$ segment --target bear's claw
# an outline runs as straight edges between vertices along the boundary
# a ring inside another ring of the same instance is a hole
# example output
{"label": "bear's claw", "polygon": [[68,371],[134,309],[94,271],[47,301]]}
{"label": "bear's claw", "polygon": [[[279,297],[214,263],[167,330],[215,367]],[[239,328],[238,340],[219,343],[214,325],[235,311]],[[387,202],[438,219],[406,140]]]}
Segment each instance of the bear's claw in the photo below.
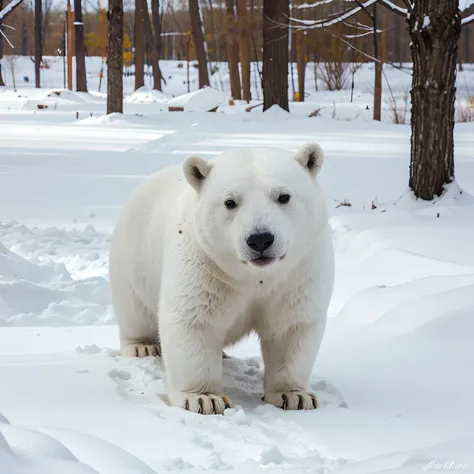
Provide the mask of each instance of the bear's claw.
{"label": "bear's claw", "polygon": [[151,343],[127,342],[122,342],[121,347],[121,355],[125,357],[136,357],[161,356],[161,348],[160,344]]}
{"label": "bear's claw", "polygon": [[263,401],[274,405],[284,410],[308,410],[317,409],[319,406],[316,395],[310,392],[298,391],[292,391],[290,392],[272,392],[267,394],[263,397]]}
{"label": "bear's claw", "polygon": [[225,409],[232,408],[232,403],[228,397],[224,395],[208,394],[186,394],[184,402],[184,408],[185,410],[207,415],[212,414],[224,414]]}

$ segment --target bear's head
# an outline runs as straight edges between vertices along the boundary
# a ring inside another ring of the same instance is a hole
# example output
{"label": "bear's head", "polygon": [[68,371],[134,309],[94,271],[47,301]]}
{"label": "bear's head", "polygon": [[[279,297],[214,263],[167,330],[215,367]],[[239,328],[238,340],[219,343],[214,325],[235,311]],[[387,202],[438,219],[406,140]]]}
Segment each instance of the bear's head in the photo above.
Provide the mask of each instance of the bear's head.
{"label": "bear's head", "polygon": [[184,175],[195,192],[191,207],[197,240],[211,258],[227,272],[234,270],[239,273],[245,272],[244,267],[250,270],[278,271],[291,262],[295,264],[310,252],[318,236],[327,226],[327,210],[317,177],[323,163],[323,151],[319,145],[310,143],[305,145],[295,154],[279,148],[265,147],[231,150],[209,160],[190,155],[184,161]]}

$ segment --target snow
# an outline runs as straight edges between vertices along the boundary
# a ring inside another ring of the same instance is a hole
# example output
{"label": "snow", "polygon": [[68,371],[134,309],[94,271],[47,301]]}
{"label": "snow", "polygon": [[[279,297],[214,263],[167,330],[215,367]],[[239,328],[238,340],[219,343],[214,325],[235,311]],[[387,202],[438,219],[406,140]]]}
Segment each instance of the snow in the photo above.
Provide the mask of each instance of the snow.
{"label": "snow", "polygon": [[[170,79],[163,93],[128,90],[123,114],[105,115],[104,97],[99,93],[79,94],[61,91],[61,78],[46,70],[47,88],[38,90],[26,85],[16,92],[4,89],[0,94],[0,470],[8,474],[149,474],[167,472],[197,472],[357,474],[474,471],[474,412],[472,408],[473,379],[474,237],[474,123],[457,123],[455,129],[456,182],[447,187],[443,196],[431,203],[418,202],[407,189],[410,126],[391,124],[385,109],[385,124],[371,121],[369,85],[374,70],[367,65],[356,72],[355,103],[349,103],[350,91],[315,91],[309,71],[307,102],[291,104],[291,114],[275,106],[263,113],[260,106],[246,113],[247,103],[228,104],[226,91],[213,87],[182,99],[188,88],[180,76]],[[124,359],[119,356],[118,330],[110,304],[107,255],[111,232],[120,206],[142,179],[165,165],[182,162],[186,154],[195,153],[208,157],[235,146],[274,145],[296,150],[303,141],[318,140],[327,155],[320,177],[330,211],[336,254],[336,283],[326,333],[310,384],[321,400],[321,408],[313,412],[285,412],[261,402],[263,365],[257,339],[250,338],[227,350],[231,358],[223,361],[225,391],[236,405],[222,416],[201,416],[170,407],[166,397],[166,379],[160,358]],[[389,66],[386,70],[395,94],[403,94],[411,77]],[[186,105],[197,101],[196,112],[166,112],[171,97]],[[166,75],[186,74],[175,62],[162,64]],[[49,100],[56,104],[49,109],[23,108],[24,104]],[[204,112],[217,91],[222,99],[216,113]],[[468,84],[474,79],[472,64],[464,66]]]}
{"label": "snow", "polygon": [[200,112],[207,112],[222,105],[226,98],[225,93],[210,87],[204,87],[204,88],[176,97],[168,101],[168,106],[175,107],[183,107],[185,111]]}

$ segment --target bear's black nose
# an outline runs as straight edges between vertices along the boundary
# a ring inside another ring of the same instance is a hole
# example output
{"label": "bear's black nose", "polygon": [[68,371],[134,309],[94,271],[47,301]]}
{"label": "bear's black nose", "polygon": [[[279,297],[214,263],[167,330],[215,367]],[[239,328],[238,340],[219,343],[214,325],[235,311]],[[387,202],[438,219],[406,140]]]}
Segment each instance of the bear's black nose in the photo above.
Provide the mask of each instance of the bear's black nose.
{"label": "bear's black nose", "polygon": [[247,239],[247,243],[250,248],[254,250],[259,252],[263,252],[269,248],[273,244],[274,240],[274,235],[268,232],[259,233],[251,234]]}

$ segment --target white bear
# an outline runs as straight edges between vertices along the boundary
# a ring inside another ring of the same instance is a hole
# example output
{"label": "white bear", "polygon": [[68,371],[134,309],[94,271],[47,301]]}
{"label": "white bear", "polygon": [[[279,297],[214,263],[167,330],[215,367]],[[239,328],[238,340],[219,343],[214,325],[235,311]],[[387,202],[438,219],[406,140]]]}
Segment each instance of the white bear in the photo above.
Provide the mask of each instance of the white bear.
{"label": "white bear", "polygon": [[207,161],[194,155],[187,157],[182,165],[168,167],[147,178],[135,191],[122,209],[111,241],[110,258],[110,278],[113,306],[120,330],[121,355],[128,356],[162,355],[165,367],[168,396],[171,405],[206,414],[221,414],[233,404],[222,392],[222,350],[252,332],[258,335],[265,367],[263,401],[291,410],[318,408],[316,396],[308,391],[313,365],[321,344],[334,282],[334,255],[327,209],[317,178],[323,162],[323,151],[318,144],[306,144],[295,154],[279,148],[265,147],[231,150]]}

